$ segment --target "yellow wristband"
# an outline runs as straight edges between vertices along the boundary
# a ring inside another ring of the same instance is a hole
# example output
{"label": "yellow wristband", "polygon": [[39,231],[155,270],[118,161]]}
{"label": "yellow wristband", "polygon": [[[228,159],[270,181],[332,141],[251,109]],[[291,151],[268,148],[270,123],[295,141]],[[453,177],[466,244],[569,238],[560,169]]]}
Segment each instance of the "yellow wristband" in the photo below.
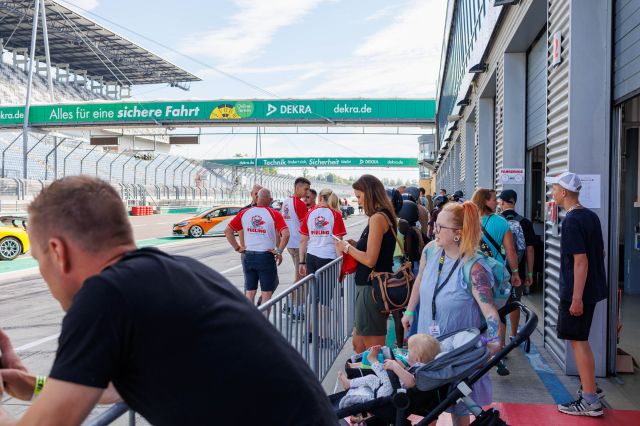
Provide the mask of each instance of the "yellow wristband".
{"label": "yellow wristband", "polygon": [[37,375],[33,395],[35,396],[34,397],[39,395],[41,393],[45,383],[47,379],[47,376],[45,376]]}

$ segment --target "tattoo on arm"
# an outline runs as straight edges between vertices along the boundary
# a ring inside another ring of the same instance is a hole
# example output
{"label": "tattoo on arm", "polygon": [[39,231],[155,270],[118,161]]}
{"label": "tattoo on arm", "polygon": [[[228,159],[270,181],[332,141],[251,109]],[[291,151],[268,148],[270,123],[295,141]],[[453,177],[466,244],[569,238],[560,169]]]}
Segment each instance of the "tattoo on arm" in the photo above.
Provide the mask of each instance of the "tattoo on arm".
{"label": "tattoo on arm", "polygon": [[492,289],[491,280],[486,270],[480,265],[476,263],[473,267],[471,273],[472,282],[473,288],[478,294],[480,298],[480,302],[488,304],[493,304],[493,294]]}
{"label": "tattoo on arm", "polygon": [[494,304],[492,284],[492,278],[486,270],[481,265],[476,263],[473,267],[471,272],[472,284],[472,292],[485,318],[487,326],[487,336],[491,341],[498,337],[499,324],[500,324],[497,310]]}
{"label": "tattoo on arm", "polygon": [[492,314],[489,314],[486,318],[488,339],[492,339],[498,337],[498,333],[499,323],[498,319]]}

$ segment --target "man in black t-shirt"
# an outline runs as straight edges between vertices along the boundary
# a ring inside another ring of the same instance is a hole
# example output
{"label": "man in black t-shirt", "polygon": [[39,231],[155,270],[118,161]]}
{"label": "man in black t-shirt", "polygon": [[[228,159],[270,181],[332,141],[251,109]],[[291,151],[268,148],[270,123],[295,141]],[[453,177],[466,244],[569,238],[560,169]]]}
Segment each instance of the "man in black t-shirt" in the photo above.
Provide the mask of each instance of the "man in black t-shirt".
{"label": "man in black t-shirt", "polygon": [[595,213],[583,207],[579,201],[579,192],[582,187],[580,179],[575,173],[566,172],[556,177],[546,177],[545,182],[553,185],[552,196],[557,205],[567,211],[561,227],[561,262],[559,286],[560,303],[558,309],[557,332],[558,338],[568,340],[573,350],[581,382],[577,400],[557,407],[559,411],[570,415],[597,416],[603,415],[603,408],[600,399],[603,395],[598,391],[595,381],[595,366],[593,353],[588,342],[592,319],[597,302],[607,298],[607,288],[604,263],[604,245],[600,221]]}
{"label": "man in black t-shirt", "polygon": [[[514,301],[520,301],[523,293],[524,287],[529,287],[533,284],[534,252],[534,248],[536,241],[535,233],[531,221],[518,214],[515,210],[517,199],[517,194],[515,190],[508,189],[502,191],[498,197],[501,214],[507,221],[516,221],[520,226],[523,235],[520,235],[512,229],[512,235],[516,238],[522,238],[521,244],[524,243],[525,248],[525,252],[520,261],[518,267],[518,273],[525,286],[512,287],[511,295],[507,303]],[[515,310],[509,314],[511,329],[511,335],[516,336],[520,318],[520,310]],[[514,248],[519,244],[514,240]],[[502,334],[502,339],[504,339],[505,334]]]}
{"label": "man in black t-shirt", "polygon": [[[127,404],[154,425],[246,424],[293,425],[301,424],[328,425],[337,423],[332,409],[318,381],[301,357],[228,280],[194,259],[169,255],[153,248],[137,249],[123,203],[116,191],[107,183],[87,176],[75,176],[56,181],[42,191],[29,206],[32,253],[52,294],[66,311],[53,367],[46,383],[26,372],[4,334],[0,333],[1,368],[0,383],[5,382],[7,391],[17,397],[29,396],[24,387],[43,391],[22,418],[27,424],[76,425],[82,423],[96,403],[112,401],[120,395]],[[0,408],[0,426],[14,423]]]}
{"label": "man in black t-shirt", "polygon": [[260,184],[255,184],[252,189],[250,193],[251,201],[251,203],[243,207],[241,210],[256,206],[257,204],[258,196],[258,192],[263,188]]}

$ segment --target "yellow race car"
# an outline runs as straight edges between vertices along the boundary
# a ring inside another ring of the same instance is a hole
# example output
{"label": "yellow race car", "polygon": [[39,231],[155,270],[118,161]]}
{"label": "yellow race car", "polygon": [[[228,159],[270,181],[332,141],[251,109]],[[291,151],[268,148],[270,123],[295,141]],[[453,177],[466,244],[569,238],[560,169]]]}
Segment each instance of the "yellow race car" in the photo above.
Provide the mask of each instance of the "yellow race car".
{"label": "yellow race car", "polygon": [[0,260],[12,260],[28,251],[30,246],[26,228],[26,223],[27,219],[25,217],[11,216],[0,216]]}

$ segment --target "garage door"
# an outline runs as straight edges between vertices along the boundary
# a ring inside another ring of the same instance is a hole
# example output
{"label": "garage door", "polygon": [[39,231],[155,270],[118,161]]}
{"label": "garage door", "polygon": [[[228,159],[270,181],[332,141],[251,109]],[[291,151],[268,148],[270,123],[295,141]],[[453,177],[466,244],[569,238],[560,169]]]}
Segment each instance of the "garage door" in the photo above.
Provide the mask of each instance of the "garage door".
{"label": "garage door", "polygon": [[531,149],[536,146],[544,143],[546,135],[546,64],[547,59],[546,38],[546,34],[543,34],[539,39],[535,41],[527,55],[527,103],[526,132],[527,148]]}

